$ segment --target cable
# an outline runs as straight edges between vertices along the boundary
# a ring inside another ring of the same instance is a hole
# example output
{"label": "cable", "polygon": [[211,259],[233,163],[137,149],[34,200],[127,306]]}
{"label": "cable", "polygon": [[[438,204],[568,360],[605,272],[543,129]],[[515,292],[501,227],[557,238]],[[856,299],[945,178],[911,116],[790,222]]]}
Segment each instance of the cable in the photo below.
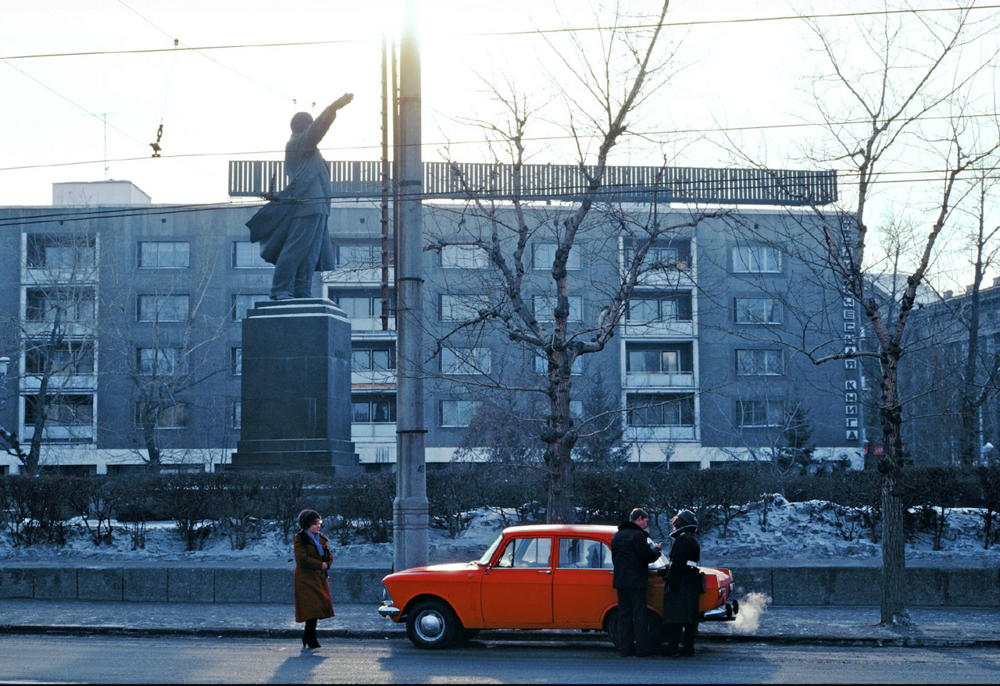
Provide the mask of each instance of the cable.
{"label": "cable", "polygon": [[292,100],[294,99],[280,92],[244,73],[219,61],[204,53],[200,50],[187,45],[172,36],[122,0],[117,0],[120,4],[143,20],[159,32],[171,39],[175,44],[174,53],[181,45],[185,49],[190,49],[206,59],[270,91],[283,99]]}
{"label": "cable", "polygon": [[[796,20],[839,19],[857,17],[882,16],[905,14],[921,14],[964,11],[993,10],[1000,9],[1000,3],[971,7],[919,8],[903,10],[890,10],[803,15],[782,15],[778,16],[674,22],[663,22],[664,27],[682,27],[731,24],[762,23],[766,22]],[[473,33],[444,35],[441,39],[455,39],[557,34],[614,30],[636,30],[656,28],[657,24],[637,24],[620,26],[565,27],[556,29],[539,29],[516,31],[479,32]],[[367,43],[377,43],[381,38],[346,39],[315,41],[298,41],[274,43],[240,44],[188,47],[182,49],[195,51],[289,47]],[[144,49],[15,55],[0,58],[7,60],[76,57],[104,55],[125,55],[170,52],[170,48]]]}
{"label": "cable", "polygon": [[[695,129],[680,129],[635,133],[626,131],[624,135],[645,137],[657,135],[667,136],[672,135],[774,130],[783,129],[870,124],[871,120],[860,119],[835,122],[813,123],[809,122]],[[285,150],[258,150],[256,151],[234,151],[164,155],[161,159],[201,157],[284,154]],[[50,163],[9,167],[0,167],[0,172],[104,163],[104,161],[90,160],[84,161]],[[1000,117],[1000,111],[991,113],[971,114],[950,116],[940,115],[916,117],[909,121],[926,121],[974,119]],[[473,145],[490,143],[484,139],[474,140],[426,142],[419,144],[421,148],[442,146]],[[371,145],[323,147],[319,149],[324,152],[330,152],[354,150],[381,150],[381,143]],[[543,136],[523,137],[522,142],[543,142],[561,140],[573,140],[575,136],[568,134]],[[106,162],[127,162],[148,160],[149,156],[112,159]]]}
{"label": "cable", "polygon": [[9,63],[4,59],[0,57],[0,61],[4,61],[9,67],[17,71],[60,98],[89,115],[99,120],[103,121],[105,125],[115,130],[134,141],[143,145],[146,145],[137,138],[111,124],[107,124],[106,119],[80,105],[47,85],[18,67]]}

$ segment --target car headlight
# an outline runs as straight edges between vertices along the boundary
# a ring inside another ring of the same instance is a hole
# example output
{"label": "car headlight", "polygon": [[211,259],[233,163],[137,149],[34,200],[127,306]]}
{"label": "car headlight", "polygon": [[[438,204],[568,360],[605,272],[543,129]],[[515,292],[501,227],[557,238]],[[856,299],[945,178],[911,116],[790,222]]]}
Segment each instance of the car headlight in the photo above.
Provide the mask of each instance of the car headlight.
{"label": "car headlight", "polygon": [[382,605],[393,605],[393,601],[387,588],[383,583],[382,588]]}

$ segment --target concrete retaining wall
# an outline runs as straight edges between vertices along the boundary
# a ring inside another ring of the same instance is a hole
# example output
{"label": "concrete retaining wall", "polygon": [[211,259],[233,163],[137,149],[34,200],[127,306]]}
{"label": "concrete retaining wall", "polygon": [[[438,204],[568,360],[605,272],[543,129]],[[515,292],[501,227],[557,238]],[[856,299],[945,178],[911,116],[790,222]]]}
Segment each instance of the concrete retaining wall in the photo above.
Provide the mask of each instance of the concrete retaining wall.
{"label": "concrete retaining wall", "polygon": [[[0,566],[0,600],[19,598],[123,602],[264,603],[289,603],[293,602],[292,571],[286,568],[154,567],[130,568],[112,567],[40,568]],[[880,598],[880,570],[876,567],[797,567],[732,567],[739,593],[761,592],[771,596],[774,605],[878,605]],[[911,606],[1000,607],[1000,569],[950,569],[911,567],[907,569],[908,598]],[[365,568],[334,568],[330,575],[334,603],[378,603],[382,597],[381,580],[390,570]]]}

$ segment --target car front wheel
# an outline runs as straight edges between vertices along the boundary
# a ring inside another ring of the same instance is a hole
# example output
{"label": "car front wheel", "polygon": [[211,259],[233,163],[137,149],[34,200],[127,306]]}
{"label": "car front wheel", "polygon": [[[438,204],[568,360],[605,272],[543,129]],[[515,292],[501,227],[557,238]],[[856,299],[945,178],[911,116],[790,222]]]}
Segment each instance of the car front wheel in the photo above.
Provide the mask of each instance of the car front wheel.
{"label": "car front wheel", "polygon": [[443,602],[436,600],[426,600],[419,603],[408,613],[406,624],[408,638],[419,649],[442,649],[452,644],[460,627],[460,623],[454,612]]}

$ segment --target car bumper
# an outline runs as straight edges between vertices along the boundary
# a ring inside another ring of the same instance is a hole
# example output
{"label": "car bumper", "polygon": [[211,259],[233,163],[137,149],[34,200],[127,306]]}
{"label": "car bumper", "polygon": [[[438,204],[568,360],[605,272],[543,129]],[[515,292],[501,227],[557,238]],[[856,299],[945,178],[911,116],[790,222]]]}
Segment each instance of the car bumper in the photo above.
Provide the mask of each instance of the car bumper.
{"label": "car bumper", "polygon": [[739,612],[739,605],[738,601],[734,600],[717,608],[704,613],[702,617],[702,621],[734,621]]}
{"label": "car bumper", "polygon": [[378,610],[379,615],[383,617],[387,617],[395,619],[400,615],[401,610],[390,603],[387,603],[380,606]]}

